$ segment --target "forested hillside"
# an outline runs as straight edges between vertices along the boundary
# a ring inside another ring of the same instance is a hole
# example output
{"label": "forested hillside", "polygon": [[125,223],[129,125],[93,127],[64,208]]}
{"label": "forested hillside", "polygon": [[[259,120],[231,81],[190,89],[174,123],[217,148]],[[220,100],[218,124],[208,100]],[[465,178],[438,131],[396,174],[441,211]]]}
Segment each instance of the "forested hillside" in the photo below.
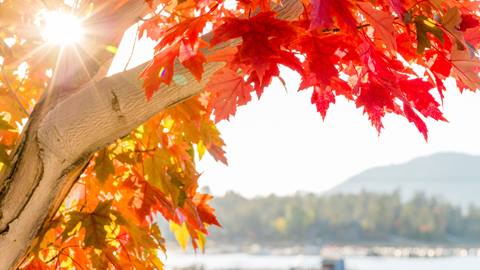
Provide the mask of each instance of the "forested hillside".
{"label": "forested hillside", "polygon": [[269,196],[247,199],[235,193],[229,193],[223,197],[216,198],[213,203],[219,216],[223,229],[213,229],[210,236],[213,241],[229,244],[247,244],[258,243],[266,245],[273,244],[282,244],[363,243],[384,243],[389,244],[400,243],[440,243],[451,244],[480,243],[480,208],[472,207],[467,211],[437,199],[429,198],[422,194],[418,194],[406,202],[401,200],[398,192],[389,194],[362,193],[355,195],[343,195],[321,196],[310,194],[298,194],[294,196],[286,197]]}

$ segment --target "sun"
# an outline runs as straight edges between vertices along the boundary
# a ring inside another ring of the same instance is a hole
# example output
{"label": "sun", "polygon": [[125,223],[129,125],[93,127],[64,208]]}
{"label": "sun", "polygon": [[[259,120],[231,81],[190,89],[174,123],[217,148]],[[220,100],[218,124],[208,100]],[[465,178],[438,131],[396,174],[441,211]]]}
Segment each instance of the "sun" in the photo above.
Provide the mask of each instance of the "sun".
{"label": "sun", "polygon": [[63,46],[75,44],[81,42],[84,36],[85,32],[84,28],[83,28],[81,19],[71,14],[60,11],[43,11],[40,15],[42,21],[41,32],[42,38],[46,41],[52,44],[57,45]]}

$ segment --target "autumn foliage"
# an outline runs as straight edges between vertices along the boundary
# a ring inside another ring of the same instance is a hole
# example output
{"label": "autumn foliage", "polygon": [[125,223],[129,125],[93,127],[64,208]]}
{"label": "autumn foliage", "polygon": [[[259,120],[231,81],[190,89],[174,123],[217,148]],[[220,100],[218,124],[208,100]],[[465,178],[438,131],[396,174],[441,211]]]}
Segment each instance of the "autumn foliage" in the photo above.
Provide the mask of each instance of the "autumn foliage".
{"label": "autumn foliage", "polygon": [[[203,248],[209,226],[219,224],[209,203],[211,195],[197,193],[199,173],[194,163],[207,152],[220,162],[227,163],[223,149],[224,144],[214,123],[234,116],[238,107],[247,104],[255,93],[259,98],[273,80],[279,79],[283,82],[280,66],[292,69],[302,77],[299,91],[312,91],[311,102],[323,118],[337,97],[341,96],[354,103],[364,113],[379,132],[383,129],[382,119],[388,112],[407,118],[427,140],[426,118],[445,121],[441,108],[446,78],[453,77],[460,91],[474,91],[480,87],[478,49],[480,45],[480,1],[455,0],[293,0],[284,2],[260,0],[204,0],[162,1],[144,0],[152,11],[142,20],[138,34],[158,41],[151,63],[138,77],[143,80],[146,98],[150,99],[166,85],[183,83],[176,70],[183,67],[206,86],[204,92],[162,112],[94,156],[56,215],[43,230],[24,265],[24,269],[162,269],[157,252],[165,251],[166,246],[156,221],[160,218],[168,219],[182,247],[186,245],[186,234],[194,248]],[[0,84],[0,159],[4,167],[9,165],[9,154],[15,145],[22,123],[46,89],[51,78],[47,72],[55,67],[55,57],[23,57],[39,43],[39,38],[26,35],[18,25],[36,16],[29,6],[20,6],[12,0],[0,1],[0,60],[2,76]],[[298,14],[288,20],[278,14],[284,3],[300,1]],[[223,64],[221,68],[206,77],[206,67],[215,63]],[[94,6],[100,1],[81,1],[82,5]],[[27,67],[26,76],[19,75],[22,65]]]}
{"label": "autumn foliage", "polygon": [[[372,123],[379,132],[383,128],[382,119],[386,113],[394,113],[402,116],[414,124],[427,139],[427,128],[423,119],[428,117],[438,120],[445,120],[439,107],[445,88],[443,80],[450,76],[454,77],[460,90],[475,90],[480,87],[479,66],[476,50],[479,44],[479,18],[475,13],[479,7],[479,1],[405,1],[401,0],[379,1],[346,1],[319,0],[315,1],[303,1],[303,12],[294,20],[283,20],[277,16],[278,4],[261,1],[237,1],[234,8],[227,8],[227,3],[197,3],[195,11],[200,13],[195,18],[169,24],[170,17],[157,16],[153,23],[144,23],[143,30],[153,38],[160,40],[154,60],[142,75],[147,97],[161,90],[161,83],[169,84],[174,76],[173,63],[175,57],[200,80],[204,65],[210,61],[218,61],[219,57],[205,57],[201,47],[213,47],[230,41],[235,50],[220,50],[220,59],[225,62],[225,67],[212,76],[205,87],[216,122],[234,115],[238,106],[248,103],[254,90],[259,97],[274,78],[280,78],[279,65],[286,66],[302,75],[300,90],[313,88],[312,101],[323,118],[337,96],[342,96],[353,102],[367,114]],[[200,35],[207,25],[212,25],[213,36],[206,41]],[[158,21],[167,22],[161,25],[166,31],[158,31]],[[421,73],[414,66],[424,67]],[[433,92],[437,89],[437,98]]]}

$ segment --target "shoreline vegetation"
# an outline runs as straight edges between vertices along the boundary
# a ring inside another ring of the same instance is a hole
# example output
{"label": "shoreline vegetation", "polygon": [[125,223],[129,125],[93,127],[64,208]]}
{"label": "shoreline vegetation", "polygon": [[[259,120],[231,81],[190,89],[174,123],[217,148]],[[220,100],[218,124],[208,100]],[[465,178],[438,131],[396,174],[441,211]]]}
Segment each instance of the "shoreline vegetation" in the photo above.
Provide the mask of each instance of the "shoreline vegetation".
{"label": "shoreline vegetation", "polygon": [[290,196],[278,196],[272,195],[265,197],[245,198],[238,194],[231,192],[224,196],[215,198],[212,202],[223,228],[209,227],[209,242],[225,245],[246,246],[254,244],[271,247],[344,245],[369,246],[373,245],[388,246],[438,246],[471,247],[480,246],[480,207],[472,205],[464,208],[444,200],[428,196],[422,193],[412,194],[406,201],[399,192],[381,194],[368,192],[352,194],[321,195],[305,193],[300,193]]}
{"label": "shoreline vegetation", "polygon": [[269,247],[253,244],[249,246],[218,246],[208,243],[205,252],[198,252],[196,253],[191,250],[184,251],[176,247],[174,243],[170,243],[169,248],[172,253],[187,254],[195,254],[200,255],[204,254],[213,255],[236,254],[245,254],[257,256],[290,256],[303,255],[318,256],[322,258],[368,257],[401,258],[433,258],[456,257],[480,257],[480,246],[461,247],[436,245],[414,245],[406,246],[384,245],[372,245],[368,246],[354,245],[340,245],[312,246]]}
{"label": "shoreline vegetation", "polygon": [[[249,199],[235,193],[231,192],[223,196],[215,198],[212,204],[216,209],[222,228],[209,227],[205,254],[223,254],[278,255],[282,256],[299,255],[312,255],[326,258],[335,257],[439,258],[444,257],[458,257],[471,256],[480,257],[480,208],[472,205],[466,209],[440,199],[427,196],[421,193],[413,194],[409,200],[403,199],[399,192],[384,194],[364,192],[357,194],[341,195],[321,195],[300,193],[290,196],[268,196]],[[178,247],[172,234],[166,234],[169,249]]]}

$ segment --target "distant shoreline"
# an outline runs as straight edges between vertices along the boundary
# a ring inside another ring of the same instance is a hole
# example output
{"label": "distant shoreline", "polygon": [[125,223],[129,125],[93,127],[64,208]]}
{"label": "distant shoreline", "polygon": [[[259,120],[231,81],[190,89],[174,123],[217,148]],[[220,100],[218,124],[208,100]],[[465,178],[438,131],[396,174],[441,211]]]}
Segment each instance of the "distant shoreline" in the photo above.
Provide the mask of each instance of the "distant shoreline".
{"label": "distant shoreline", "polygon": [[[316,255],[327,258],[357,257],[414,258],[459,257],[471,256],[480,257],[480,247],[472,245],[468,246],[437,245],[428,244],[420,245],[380,245],[376,244],[366,245],[336,245],[314,246],[308,246],[304,245],[300,246],[281,247],[275,246],[262,246],[257,244],[241,246],[227,245],[220,246],[207,244],[206,249],[204,253],[209,255],[242,253],[251,255],[266,256],[272,255],[279,256],[306,255]],[[183,251],[174,243],[169,243],[169,250],[173,252],[186,253],[193,253],[192,250]]]}

